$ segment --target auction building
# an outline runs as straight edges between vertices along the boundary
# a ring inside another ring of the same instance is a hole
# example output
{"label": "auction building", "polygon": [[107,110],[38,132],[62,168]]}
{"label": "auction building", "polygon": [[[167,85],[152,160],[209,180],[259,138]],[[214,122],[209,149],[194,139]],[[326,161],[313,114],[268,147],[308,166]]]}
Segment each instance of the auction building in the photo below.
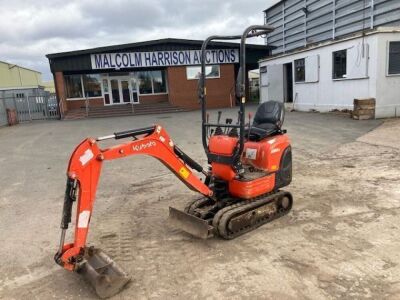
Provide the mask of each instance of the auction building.
{"label": "auction building", "polygon": [[[197,96],[197,87],[200,70],[202,41],[196,40],[172,39],[157,40],[52,54],[47,55],[53,75],[60,109],[62,116],[111,115],[115,113],[142,113],[196,109],[200,107]],[[207,102],[208,108],[229,107],[236,105],[234,96],[236,76],[239,68],[239,44],[227,42],[211,42],[206,53]],[[273,48],[263,45],[246,45],[247,71],[258,69],[258,61],[268,56]]]}

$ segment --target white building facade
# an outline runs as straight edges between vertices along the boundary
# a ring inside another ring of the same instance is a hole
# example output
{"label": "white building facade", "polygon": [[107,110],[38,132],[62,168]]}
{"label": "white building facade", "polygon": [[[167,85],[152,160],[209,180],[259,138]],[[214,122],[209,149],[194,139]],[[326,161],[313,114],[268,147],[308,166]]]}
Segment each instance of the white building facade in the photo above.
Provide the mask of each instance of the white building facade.
{"label": "white building facade", "polygon": [[353,109],[353,99],[376,98],[375,118],[400,117],[400,28],[380,27],[366,33],[358,33],[344,38],[322,42],[318,44],[279,54],[260,61],[260,102],[271,100],[293,103],[294,109],[301,111],[315,110],[325,112],[334,110]]}

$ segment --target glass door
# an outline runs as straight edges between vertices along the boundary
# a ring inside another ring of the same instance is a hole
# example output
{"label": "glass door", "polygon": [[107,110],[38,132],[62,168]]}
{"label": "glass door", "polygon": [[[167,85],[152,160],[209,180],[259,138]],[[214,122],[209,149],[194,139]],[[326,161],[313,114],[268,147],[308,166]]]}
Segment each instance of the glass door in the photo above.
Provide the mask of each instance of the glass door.
{"label": "glass door", "polygon": [[121,100],[120,95],[119,80],[117,79],[110,79],[111,90],[112,98],[112,104],[120,104]]}
{"label": "glass door", "polygon": [[126,76],[122,77],[118,77],[104,77],[102,81],[102,85],[104,98],[104,105],[114,105],[132,103],[139,103],[139,96],[137,80],[134,78]]}
{"label": "glass door", "polygon": [[131,95],[129,85],[129,81],[127,80],[120,80],[121,90],[121,96],[123,103],[130,103],[131,101]]}
{"label": "glass door", "polygon": [[132,97],[132,102],[135,103],[139,103],[138,87],[138,83],[136,78],[132,77],[131,80],[131,87],[132,93],[131,91]]}
{"label": "glass door", "polygon": [[103,88],[104,102],[105,105],[109,105],[111,104],[110,99],[109,82],[108,78],[103,78],[102,81]]}

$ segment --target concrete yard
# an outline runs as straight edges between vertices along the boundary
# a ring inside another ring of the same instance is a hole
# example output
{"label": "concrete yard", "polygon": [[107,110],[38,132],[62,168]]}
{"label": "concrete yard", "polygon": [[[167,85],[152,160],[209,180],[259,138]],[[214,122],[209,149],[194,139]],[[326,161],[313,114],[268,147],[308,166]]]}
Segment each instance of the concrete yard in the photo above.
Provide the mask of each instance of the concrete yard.
{"label": "concrete yard", "polygon": [[[294,176],[292,184],[286,188],[294,194],[294,207],[288,215],[236,239],[229,241],[219,239],[199,240],[169,226],[166,221],[169,206],[183,208],[186,202],[195,196],[159,162],[149,157],[132,157],[107,163],[104,167],[97,196],[88,242],[104,250],[132,276],[132,282],[114,299],[400,299],[400,120],[375,121],[354,121],[343,115],[291,112],[286,115],[285,126],[293,142]],[[59,242],[59,228],[66,177],[65,173],[70,153],[84,137],[106,135],[116,131],[147,126],[155,122],[164,126],[174,140],[185,152],[204,165],[206,161],[200,138],[200,111],[185,113],[72,121],[37,122],[11,127],[0,128],[0,258],[0,299],[75,299],[79,297],[96,299],[96,294],[78,275],[65,271],[54,263],[53,258]],[[235,110],[224,110],[223,118],[235,115]],[[216,110],[210,113],[215,118]]]}

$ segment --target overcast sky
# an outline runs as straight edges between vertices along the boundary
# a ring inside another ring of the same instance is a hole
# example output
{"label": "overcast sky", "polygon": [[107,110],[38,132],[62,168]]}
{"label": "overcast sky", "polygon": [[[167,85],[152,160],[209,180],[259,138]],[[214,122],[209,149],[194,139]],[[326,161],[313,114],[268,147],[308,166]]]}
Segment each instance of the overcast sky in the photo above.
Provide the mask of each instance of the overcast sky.
{"label": "overcast sky", "polygon": [[[0,0],[0,8],[4,12],[0,18],[0,60],[31,68],[42,72],[43,81],[52,79],[47,59],[44,54],[104,46],[163,38],[177,38],[202,39],[212,34],[240,34],[246,26],[254,24],[263,24],[263,10],[279,1],[275,0],[232,0],[228,1],[214,0],[83,0]],[[252,43],[263,43],[262,38],[252,39]]]}

